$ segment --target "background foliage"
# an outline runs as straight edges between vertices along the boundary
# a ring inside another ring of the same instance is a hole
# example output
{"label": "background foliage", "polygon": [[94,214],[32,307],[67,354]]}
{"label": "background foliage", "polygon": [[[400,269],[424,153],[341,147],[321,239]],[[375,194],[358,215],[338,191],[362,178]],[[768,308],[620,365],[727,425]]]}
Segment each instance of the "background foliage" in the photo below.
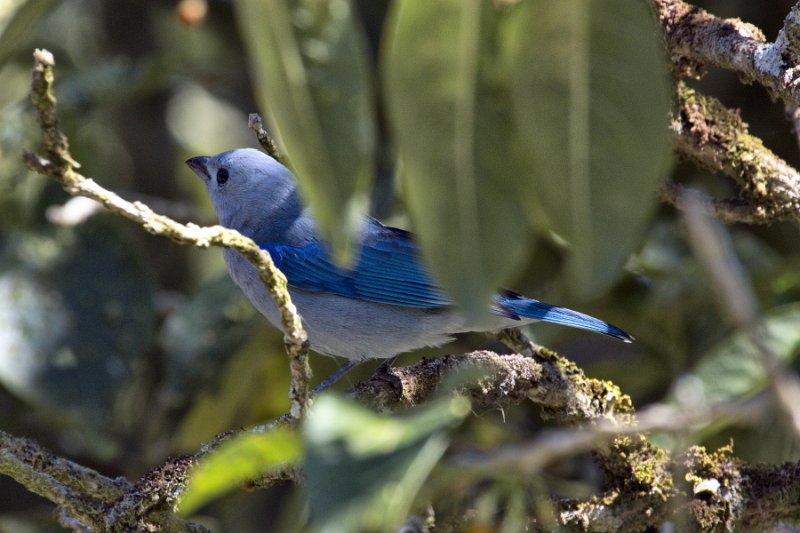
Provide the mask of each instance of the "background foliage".
{"label": "background foliage", "polygon": [[[597,44],[614,42],[597,12],[572,30],[568,44],[526,27],[515,27],[511,15],[478,2],[442,2],[466,27],[464,48],[448,48],[442,21],[409,0],[390,14],[388,1],[363,0],[349,19],[332,17],[334,28],[314,25],[331,14],[311,12],[303,35],[283,42],[313,46],[296,53],[314,59],[314,40],[327,39],[348,58],[363,50],[363,61],[306,63],[310,75],[353,72],[329,81],[340,93],[298,94],[276,65],[265,69],[260,47],[276,45],[258,9],[277,9],[278,2],[210,3],[204,16],[192,10],[203,2],[59,1],[28,0],[0,3],[0,329],[0,428],[33,438],[105,473],[135,478],[168,455],[196,450],[198,444],[227,429],[271,419],[286,411],[287,372],[280,335],[270,328],[229,281],[219,253],[176,246],[67,197],[58,186],[26,171],[19,158],[20,149],[37,145],[38,135],[27,99],[31,48],[47,47],[58,57],[60,119],[85,172],[108,186],[181,220],[214,221],[200,183],[182,163],[187,157],[257,144],[247,128],[246,114],[260,108],[301,131],[277,131],[308,196],[346,252],[346,224],[354,212],[366,209],[390,223],[423,231],[420,242],[440,279],[463,304],[477,308],[492,288],[500,283],[544,300],[575,307],[615,323],[638,337],[634,346],[546,324],[532,329],[534,339],[574,359],[590,375],[614,380],[639,406],[671,394],[680,399],[689,391],[712,400],[749,394],[765,385],[759,365],[741,364],[751,347],[722,318],[707,278],[687,247],[675,211],[655,204],[655,191],[665,167],[665,110],[658,94],[631,117],[602,107],[615,90],[602,91],[604,79],[594,80],[583,104],[611,115],[605,128],[584,131],[601,152],[573,161],[540,133],[582,126],[561,86],[538,87],[522,64],[557,69],[557,58],[574,54],[597,61]],[[754,284],[774,350],[791,361],[796,355],[800,275],[796,226],[777,224],[767,228],[731,227],[735,248]],[[464,414],[444,409],[425,426],[424,438],[401,436],[385,445],[401,451],[388,466],[422,478],[446,446],[488,449],[534,435],[545,425],[532,405],[477,413],[455,431],[443,432]],[[742,85],[728,73],[713,72],[697,85],[741,112],[753,131],[791,164],[799,164],[797,144],[781,111],[759,87]],[[261,531],[277,524],[283,510],[303,507],[289,486],[230,496],[199,511],[210,526],[229,531]],[[695,437],[714,446],[735,437],[737,457],[777,463],[798,458],[796,439],[776,416],[749,430],[715,428]],[[49,504],[0,476],[0,530],[53,530]],[[696,2],[721,16],[741,16],[774,36],[792,2]],[[549,470],[540,490],[570,495],[588,494],[597,479],[581,460]],[[596,72],[616,74],[615,84],[646,83],[660,75],[645,45],[627,44],[642,56],[639,63],[605,65]],[[474,520],[491,522],[495,508],[519,505],[513,479],[490,486]],[[730,182],[680,164],[674,172],[679,179],[715,193],[729,194]],[[648,14],[643,5],[617,15],[634,17],[622,37],[646,40]],[[655,129],[639,132],[642,143],[621,147],[612,127],[630,120]],[[538,62],[511,45],[523,39],[540,39],[555,63]],[[455,345],[423,353],[458,353],[477,347],[503,348],[480,336],[465,336]],[[474,120],[450,124],[435,113],[452,103]],[[399,44],[391,53],[380,46],[387,15]],[[591,165],[604,155],[625,171],[599,175]],[[337,94],[351,99],[358,121],[340,117]],[[317,356],[312,361],[317,376],[325,376],[337,362]],[[360,450],[348,465],[373,460],[386,450]],[[473,164],[461,169],[441,154],[462,152]],[[366,413],[351,414],[369,428],[384,427]],[[324,115],[326,101],[333,113],[317,132],[311,119]],[[587,180],[566,184],[561,177],[567,168]],[[575,13],[555,13],[553,21],[574,21]],[[336,520],[337,505],[317,503]],[[389,144],[391,122],[402,148]],[[452,192],[464,202],[436,203]],[[387,98],[385,108],[375,108],[376,94]],[[441,148],[431,160],[424,158],[431,145]],[[659,91],[657,82],[631,91]],[[374,528],[391,518],[369,517]],[[309,179],[332,168],[328,180]],[[394,62],[376,76],[379,61]],[[284,120],[270,106],[288,110]],[[392,171],[399,155],[401,172]]]}

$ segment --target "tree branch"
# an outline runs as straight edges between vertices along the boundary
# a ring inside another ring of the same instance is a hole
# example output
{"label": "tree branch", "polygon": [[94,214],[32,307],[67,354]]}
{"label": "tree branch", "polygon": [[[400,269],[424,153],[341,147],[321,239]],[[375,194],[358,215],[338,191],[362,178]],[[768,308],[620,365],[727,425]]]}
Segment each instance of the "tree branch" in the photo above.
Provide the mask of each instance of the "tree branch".
{"label": "tree branch", "polygon": [[[677,154],[712,172],[720,172],[734,179],[740,190],[740,198],[724,200],[709,200],[704,202],[704,207],[718,216],[725,222],[769,223],[783,220],[800,221],[800,173],[794,168],[764,146],[762,141],[749,133],[747,124],[742,121],[737,111],[726,108],[717,99],[703,95],[679,83],[677,107],[671,125]],[[680,188],[669,184],[662,192],[662,199],[679,207],[677,200]]]}
{"label": "tree branch", "polygon": [[43,134],[43,147],[45,158],[30,151],[24,151],[23,159],[30,169],[53,178],[60,183],[69,194],[88,197],[100,203],[113,212],[138,223],[151,234],[165,236],[180,244],[190,244],[200,248],[214,246],[235,249],[255,267],[262,282],[280,310],[286,349],[289,356],[292,376],[290,394],[291,414],[294,419],[301,419],[308,406],[309,382],[311,375],[308,359],[308,341],[300,317],[291,301],[285,276],[276,268],[269,255],[252,241],[235,231],[221,226],[201,227],[194,224],[180,224],[165,216],[158,214],[141,202],[129,202],[73,170],[80,166],[71,156],[66,136],[60,131],[56,117],[56,101],[53,91],[53,76],[54,59],[51,53],[45,50],[35,50],[31,99],[38,112],[39,123]]}
{"label": "tree branch", "polygon": [[634,416],[631,399],[610,382],[587,378],[575,364],[551,351],[542,348],[533,358],[517,354],[500,355],[484,350],[456,356],[445,356],[433,359],[425,359],[413,366],[392,368],[392,372],[400,381],[403,387],[397,387],[385,380],[371,380],[355,384],[350,391],[358,401],[381,411],[394,410],[423,404],[437,394],[444,378],[461,373],[482,375],[482,379],[460,386],[460,392],[469,396],[476,405],[489,406],[512,402],[516,404],[528,398],[542,407],[544,416],[563,422],[583,422],[604,418],[623,424],[630,423]]}
{"label": "tree branch", "polygon": [[[640,432],[655,427],[646,414],[637,422],[630,399],[612,383],[587,378],[577,366],[547,349],[532,344],[513,332],[505,332],[503,340],[527,356],[483,352],[425,360],[416,365],[392,370],[402,382],[401,391],[385,381],[374,380],[356,384],[351,391],[359,400],[383,411],[418,405],[439,392],[447,375],[477,372],[482,377],[458,385],[478,405],[490,406],[529,399],[540,405],[545,416],[567,423],[588,423],[588,427],[543,434],[527,451],[526,468],[534,471],[555,460],[593,449],[606,476],[603,494],[584,501],[561,501],[558,506],[562,523],[571,530],[613,531],[655,526],[672,517],[674,502],[685,501],[696,524],[705,529],[731,527],[737,520],[750,525],[764,525],[786,517],[796,508],[799,466],[766,467],[731,460],[729,448],[712,454],[696,446],[678,461],[650,444]],[[218,246],[237,249],[258,269],[259,275],[280,309],[292,368],[291,412],[277,423],[294,423],[308,408],[307,338],[288,294],[285,277],[275,268],[268,254],[236,232],[224,228],[179,224],[138,202],[128,202],[75,171],[79,166],[70,155],[67,139],[58,128],[52,88],[54,60],[49,52],[36,50],[31,98],[40,115],[44,157],[27,151],[23,157],[30,168],[58,180],[70,194],[90,197],[118,214],[141,224],[149,232],[199,247]],[[45,462],[29,459],[20,443],[28,443],[35,457],[45,453],[35,444],[0,433],[0,470],[63,507],[62,521],[77,529],[87,525],[110,531],[167,524],[176,530],[191,531],[198,527],[178,519],[171,510],[184,488],[191,465],[234,433],[222,434],[191,457],[177,457],[152,470],[133,486],[123,480],[112,480],[50,454]],[[799,219],[798,173],[749,134],[739,115],[711,99],[682,88],[673,130],[680,154],[706,168],[733,176],[742,191],[741,199],[708,201],[703,204],[729,221],[758,223]],[[650,0],[662,22],[677,71],[697,75],[705,62],[733,69],[747,79],[756,79],[793,106],[799,101],[793,70],[780,64],[779,74],[761,69],[781,50],[795,54],[794,9],[776,43],[767,46],[759,29],[739,21],[724,21],[678,0]],[[251,126],[273,158],[279,155],[260,124],[251,117]],[[283,479],[297,479],[297,472],[291,469],[252,483],[261,488]],[[672,471],[678,463],[689,473],[687,486],[674,481]],[[519,459],[508,448],[492,460],[507,465]],[[664,196],[668,201],[677,196],[678,186],[667,186]],[[689,424],[677,415],[673,421]]]}
{"label": "tree branch", "polygon": [[263,122],[261,116],[256,113],[251,113],[248,117],[248,126],[255,134],[258,141],[261,146],[267,153],[269,155],[281,163],[285,164],[284,159],[279,150],[276,143],[272,137],[263,126]]}
{"label": "tree branch", "polygon": [[736,72],[745,82],[756,81],[766,88],[772,96],[792,105],[800,105],[800,70],[797,66],[800,14],[800,7],[795,6],[787,16],[775,42],[767,43],[761,29],[738,19],[722,19],[682,0],[649,0],[663,28],[670,57],[677,74],[697,77],[702,75],[706,63]]}
{"label": "tree branch", "polygon": [[[783,220],[800,221],[800,177],[794,168],[765,147],[760,139],[751,135],[737,112],[726,108],[716,99],[701,95],[679,83],[677,109],[671,125],[678,155],[705,169],[727,175],[735,180],[741,191],[740,197],[706,202],[705,208],[727,223],[763,224]],[[773,98],[781,98],[786,104],[787,112],[794,120],[800,96],[800,5],[795,5],[787,16],[775,42],[767,43],[761,29],[737,19],[723,19],[681,0],[648,0],[663,29],[667,48],[676,76],[701,77],[707,64],[737,72],[746,82],[756,81],[766,88]],[[662,192],[662,200],[675,205],[677,189],[669,187]]]}

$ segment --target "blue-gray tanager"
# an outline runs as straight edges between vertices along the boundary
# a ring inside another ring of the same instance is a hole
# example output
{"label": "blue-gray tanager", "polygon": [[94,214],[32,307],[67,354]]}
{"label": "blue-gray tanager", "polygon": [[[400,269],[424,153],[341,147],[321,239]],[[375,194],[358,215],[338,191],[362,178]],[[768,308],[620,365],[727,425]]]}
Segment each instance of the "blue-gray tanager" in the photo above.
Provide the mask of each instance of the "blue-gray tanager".
{"label": "blue-gray tanager", "polygon": [[[288,169],[271,157],[255,149],[235,149],[211,157],[200,156],[189,159],[187,165],[203,179],[221,224],[237,230],[269,251],[276,265],[287,277],[291,296],[307,330],[312,349],[320,353],[360,360],[367,358],[387,358],[426,346],[438,346],[452,339],[453,334],[472,331],[491,332],[539,321],[555,323],[601,333],[629,342],[633,337],[616,327],[587,315],[508,292],[495,294],[490,314],[477,322],[461,315],[421,261],[412,235],[406,231],[387,226],[367,216],[360,227],[360,243],[353,269],[341,269],[335,265],[315,228],[315,223],[298,192],[295,179]],[[231,276],[257,309],[276,327],[281,328],[279,312],[261,282],[254,267],[236,251],[224,249],[224,257]]]}

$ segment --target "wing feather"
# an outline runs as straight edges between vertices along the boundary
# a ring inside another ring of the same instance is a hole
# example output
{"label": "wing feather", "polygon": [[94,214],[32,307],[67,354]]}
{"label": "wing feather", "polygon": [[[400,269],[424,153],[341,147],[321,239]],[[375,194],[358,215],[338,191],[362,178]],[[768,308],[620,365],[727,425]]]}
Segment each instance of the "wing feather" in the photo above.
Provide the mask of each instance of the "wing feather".
{"label": "wing feather", "polygon": [[271,254],[276,265],[287,277],[290,286],[313,292],[330,292],[341,296],[380,303],[416,308],[435,308],[448,306],[453,303],[435,282],[431,274],[419,259],[417,247],[408,232],[386,226],[373,219],[369,219],[366,235],[362,242],[354,268],[349,270],[338,268],[331,259],[327,247],[318,241],[300,247],[279,243],[268,243],[260,245]]}

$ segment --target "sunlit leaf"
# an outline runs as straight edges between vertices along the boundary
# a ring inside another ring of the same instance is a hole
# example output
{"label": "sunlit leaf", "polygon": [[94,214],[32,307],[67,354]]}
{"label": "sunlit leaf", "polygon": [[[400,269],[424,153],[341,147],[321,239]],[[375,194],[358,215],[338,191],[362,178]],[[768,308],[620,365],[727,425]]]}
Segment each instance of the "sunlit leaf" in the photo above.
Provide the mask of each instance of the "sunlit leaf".
{"label": "sunlit leaf", "polygon": [[585,297],[603,291],[618,278],[628,255],[636,248],[656,203],[656,192],[668,169],[669,157],[668,131],[669,83],[661,38],[646,3],[623,0],[530,0],[514,13],[515,29],[508,43],[514,50],[514,69],[517,74],[514,90],[515,109],[527,130],[536,164],[528,184],[527,197],[538,200],[539,209],[529,211],[535,222],[563,237],[572,245],[568,271],[572,289]]}
{"label": "sunlit leaf", "polygon": [[[766,385],[767,379],[761,354],[748,333],[740,331],[735,333],[712,349],[698,362],[692,373],[702,386],[705,398],[709,403],[735,399],[756,391]],[[764,315],[755,331],[761,336],[764,347],[777,357],[786,361],[793,359],[800,354],[800,304],[794,303],[772,309]]]}
{"label": "sunlit leaf", "polygon": [[374,105],[364,39],[349,0],[241,0],[237,3],[239,19],[252,60],[251,64],[261,109],[268,110],[270,122],[287,151],[300,183],[302,193],[308,200],[324,234],[339,258],[348,258],[351,233],[366,207],[365,187],[373,172],[375,129],[372,109]]}
{"label": "sunlit leaf", "polygon": [[390,18],[384,89],[401,159],[401,174],[405,187],[405,197],[426,258],[441,284],[466,311],[474,315],[486,312],[491,293],[509,279],[528,254],[531,240],[525,217],[525,207],[519,196],[520,183],[530,171],[527,150],[522,147],[510,95],[512,74],[502,44],[507,11],[493,3],[480,0],[399,0]]}
{"label": "sunlit leaf", "polygon": [[296,463],[300,457],[302,449],[300,439],[294,432],[285,428],[277,428],[265,433],[244,433],[231,438],[205,457],[193,468],[187,488],[180,501],[181,514],[189,515],[201,506],[250,480]]}
{"label": "sunlit leaf", "polygon": [[387,531],[395,529],[406,515],[413,500],[425,480],[446,449],[448,440],[444,431],[468,414],[469,404],[464,398],[444,399],[408,416],[382,416],[350,401],[333,396],[323,396],[316,401],[305,427],[307,453],[305,469],[313,519],[319,531]]}

